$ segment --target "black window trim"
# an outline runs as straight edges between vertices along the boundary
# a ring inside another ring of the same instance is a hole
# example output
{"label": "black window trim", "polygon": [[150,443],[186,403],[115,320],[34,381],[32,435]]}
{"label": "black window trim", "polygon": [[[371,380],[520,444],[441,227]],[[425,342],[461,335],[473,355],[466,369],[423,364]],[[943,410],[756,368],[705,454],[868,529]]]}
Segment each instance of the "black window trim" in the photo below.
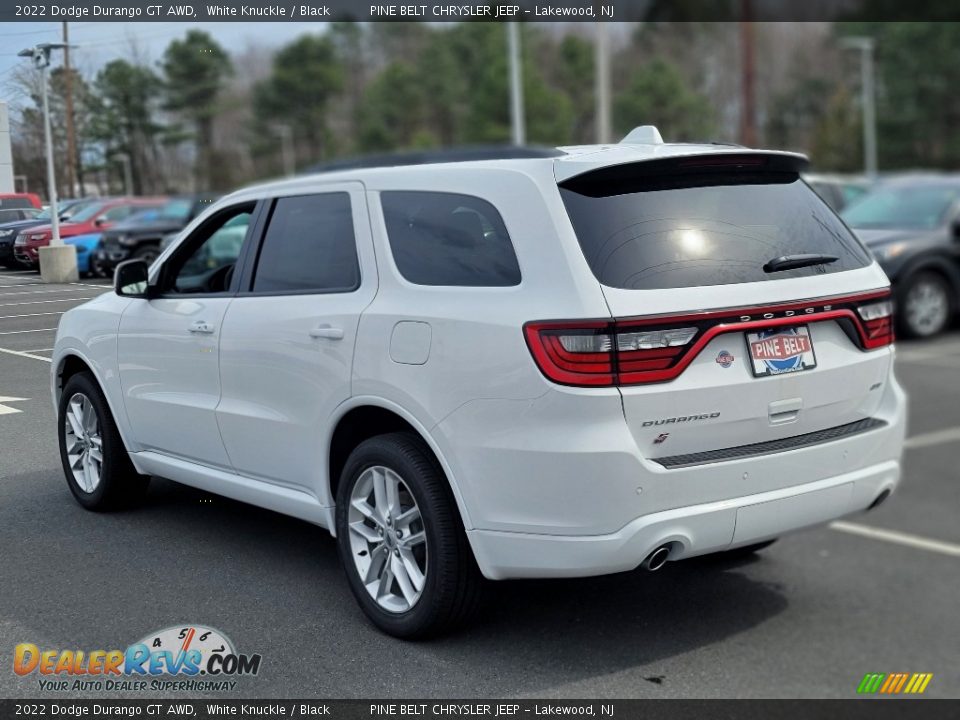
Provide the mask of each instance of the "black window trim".
{"label": "black window trim", "polygon": [[229,298],[237,295],[241,287],[242,278],[250,262],[249,257],[262,229],[264,202],[261,198],[237,202],[220,209],[208,218],[186,238],[178,246],[165,260],[158,275],[158,280],[161,286],[167,282],[167,270],[170,262],[184,252],[193,234],[213,219],[242,207],[252,205],[251,220],[248,230],[236,262],[230,286],[226,291],[214,293],[180,293],[165,291],[150,299],[217,298]]}
{"label": "black window trim", "polygon": [[249,253],[249,261],[244,266],[236,296],[249,297],[270,297],[316,295],[347,295],[359,292],[364,284],[364,271],[356,225],[354,222],[354,240],[358,271],[358,280],[354,287],[347,289],[328,289],[270,290],[254,290],[253,286],[260,257],[265,241],[266,233],[278,201],[283,199],[342,193],[347,195],[350,203],[351,217],[352,223],[355,203],[355,193],[349,188],[331,186],[322,190],[306,191],[263,198],[263,205],[255,242]]}

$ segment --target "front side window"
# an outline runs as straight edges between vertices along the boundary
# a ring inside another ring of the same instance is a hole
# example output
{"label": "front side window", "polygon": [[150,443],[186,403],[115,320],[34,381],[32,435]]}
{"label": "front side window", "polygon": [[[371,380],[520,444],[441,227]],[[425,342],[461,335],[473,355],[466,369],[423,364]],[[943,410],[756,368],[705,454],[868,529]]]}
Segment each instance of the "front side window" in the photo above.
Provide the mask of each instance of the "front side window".
{"label": "front side window", "polygon": [[492,204],[479,198],[462,194],[414,191],[387,191],[380,195],[391,251],[400,274],[410,283],[432,286],[503,287],[518,285],[522,278],[514,249],[500,214]]}
{"label": "front side window", "polygon": [[345,191],[280,198],[275,203],[265,234],[256,267],[253,286],[253,292],[274,293],[315,292],[321,293],[350,292],[360,286],[360,275],[350,198]]}
{"label": "front side window", "polygon": [[190,235],[171,259],[168,271],[168,292],[184,294],[225,292],[229,289],[234,267],[238,259],[251,222],[254,206],[242,206],[217,214]]}

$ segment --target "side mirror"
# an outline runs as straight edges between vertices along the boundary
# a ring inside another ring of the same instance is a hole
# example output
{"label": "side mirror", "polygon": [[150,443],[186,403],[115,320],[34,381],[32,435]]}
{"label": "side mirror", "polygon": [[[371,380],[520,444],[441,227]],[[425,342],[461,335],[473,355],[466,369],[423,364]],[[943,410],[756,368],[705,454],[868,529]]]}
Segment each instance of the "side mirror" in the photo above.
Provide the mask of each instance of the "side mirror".
{"label": "side mirror", "polygon": [[101,227],[105,226],[108,222],[109,221],[105,218],[101,217],[102,218],[98,218],[94,221],[94,225],[97,227]]}
{"label": "side mirror", "polygon": [[120,263],[116,268],[114,278],[114,289],[117,295],[127,297],[150,298],[152,289],[148,280],[149,265],[146,261],[139,259],[133,259]]}

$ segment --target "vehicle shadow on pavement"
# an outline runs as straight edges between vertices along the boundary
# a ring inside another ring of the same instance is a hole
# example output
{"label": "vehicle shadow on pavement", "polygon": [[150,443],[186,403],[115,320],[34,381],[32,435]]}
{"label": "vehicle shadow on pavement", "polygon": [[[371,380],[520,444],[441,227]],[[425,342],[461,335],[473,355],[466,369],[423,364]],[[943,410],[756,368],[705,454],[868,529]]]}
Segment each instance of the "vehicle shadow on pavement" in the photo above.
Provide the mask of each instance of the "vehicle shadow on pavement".
{"label": "vehicle shadow on pavement", "polygon": [[[636,689],[638,694],[656,694],[657,663],[741,633],[783,611],[788,602],[776,586],[746,578],[735,561],[697,559],[669,565],[657,573],[638,572],[588,579],[492,583],[484,611],[472,626],[431,642],[410,643],[383,636],[366,621],[348,590],[332,538],[311,524],[156,478],[143,507],[116,513],[89,513],[76,505],[57,475],[45,471],[6,478],[20,489],[14,495],[0,490],[0,545],[5,549],[0,571],[9,581],[0,585],[0,613],[38,637],[68,648],[125,647],[153,631],[181,623],[199,623],[223,631],[242,652],[260,652],[266,660],[260,676],[244,679],[231,697],[455,697],[532,695],[555,686],[640,667],[654,678]],[[357,674],[355,669],[375,662],[391,672]],[[0,648],[0,662],[8,662],[12,646]],[[37,687],[22,680],[24,697]]]}

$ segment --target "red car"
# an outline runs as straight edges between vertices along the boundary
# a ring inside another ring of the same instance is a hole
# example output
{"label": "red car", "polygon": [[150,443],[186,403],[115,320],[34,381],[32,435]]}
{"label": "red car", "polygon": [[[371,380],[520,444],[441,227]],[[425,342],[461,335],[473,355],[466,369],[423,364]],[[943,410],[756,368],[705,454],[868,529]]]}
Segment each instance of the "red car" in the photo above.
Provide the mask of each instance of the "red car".
{"label": "red car", "polygon": [[33,193],[0,193],[0,209],[16,208],[14,209],[28,208],[32,207],[38,209],[42,209],[42,204],[39,196]]}
{"label": "red car", "polygon": [[[107,200],[90,205],[71,217],[70,222],[60,223],[60,237],[64,238],[98,232],[141,211],[153,208],[159,208],[168,201],[164,196],[151,198],[120,198]],[[39,264],[39,248],[49,245],[52,235],[51,225],[42,225],[24,230],[14,241],[14,256],[22,264],[36,268]]]}

